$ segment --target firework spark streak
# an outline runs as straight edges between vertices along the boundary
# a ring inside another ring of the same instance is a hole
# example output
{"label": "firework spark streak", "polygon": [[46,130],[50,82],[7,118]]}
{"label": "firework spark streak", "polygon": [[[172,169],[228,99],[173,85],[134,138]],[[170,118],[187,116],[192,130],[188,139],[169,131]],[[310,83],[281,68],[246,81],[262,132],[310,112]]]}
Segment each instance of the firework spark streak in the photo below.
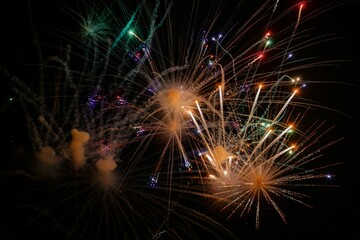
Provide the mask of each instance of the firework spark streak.
{"label": "firework spark streak", "polygon": [[[314,15],[306,13],[305,3],[299,3],[285,9],[281,1],[267,1],[240,23],[236,13],[246,7],[241,4],[234,6],[229,17],[220,10],[226,7],[220,4],[210,7],[208,17],[200,17],[205,10],[200,1],[178,6],[171,2],[158,0],[151,6],[147,1],[135,1],[139,4],[87,5],[80,12],[61,4],[52,6],[65,12],[70,25],[56,23],[53,33],[64,43],[55,47],[59,54],[44,54],[54,50],[45,48],[37,29],[36,15],[29,11],[36,41],[40,62],[36,80],[31,83],[1,68],[1,72],[11,79],[16,99],[24,111],[32,149],[31,157],[34,171],[21,171],[32,182],[51,181],[47,186],[55,204],[37,207],[52,215],[64,229],[69,227],[68,236],[86,239],[94,233],[98,238],[104,232],[123,237],[160,239],[164,236],[172,238],[194,237],[196,227],[221,239],[225,236],[236,238],[228,229],[196,207],[204,199],[211,201],[219,212],[227,212],[227,219],[239,221],[245,216],[253,217],[255,228],[260,228],[260,217],[270,206],[286,224],[286,214],[281,205],[284,200],[308,206],[304,187],[332,186],[319,181],[330,177],[324,170],[339,163],[316,164],[324,150],[342,139],[333,139],[324,144],[322,140],[333,129],[320,120],[310,123],[320,106],[300,96],[314,80],[301,80],[297,75],[301,69],[324,66],[332,62],[310,62],[309,58],[293,60],[294,53],[327,40],[321,36],[309,39],[307,31],[301,28],[301,23],[311,20]],[[59,218],[63,204],[73,205],[72,214]],[[61,222],[73,220],[73,228]],[[327,9],[319,9],[314,16]]]}

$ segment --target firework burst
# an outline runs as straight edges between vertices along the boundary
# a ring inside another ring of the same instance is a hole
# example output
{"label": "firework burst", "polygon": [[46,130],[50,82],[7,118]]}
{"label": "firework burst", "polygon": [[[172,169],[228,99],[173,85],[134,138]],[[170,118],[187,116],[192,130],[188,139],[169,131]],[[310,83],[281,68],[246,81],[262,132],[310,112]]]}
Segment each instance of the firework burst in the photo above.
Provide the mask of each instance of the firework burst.
{"label": "firework burst", "polygon": [[[318,180],[333,177],[321,171],[337,164],[331,163],[319,165],[315,161],[322,155],[322,151],[339,140],[333,140],[320,146],[315,145],[332,129],[324,128],[324,123],[316,121],[304,133],[294,127],[306,119],[306,111],[296,111],[300,106],[291,103],[297,90],[287,96],[282,96],[284,92],[280,91],[281,95],[270,99],[266,91],[261,98],[261,91],[264,86],[259,86],[253,97],[248,96],[247,102],[251,102],[248,109],[243,108],[241,112],[223,111],[226,102],[239,101],[235,99],[221,99],[224,92],[219,86],[218,102],[214,108],[220,108],[217,115],[205,118],[199,105],[197,115],[189,112],[198,130],[198,141],[202,147],[199,151],[199,159],[203,164],[206,174],[206,181],[212,188],[216,201],[223,205],[222,210],[230,209],[229,218],[238,211],[242,216],[254,210],[255,214],[255,225],[258,229],[260,225],[260,210],[267,203],[271,205],[286,223],[285,215],[277,203],[275,199],[287,198],[296,202],[309,206],[304,200],[307,196],[298,190],[307,187],[323,186]],[[266,114],[268,104],[272,105],[272,111]]]}
{"label": "firework burst", "polygon": [[[199,18],[205,8],[198,2],[179,6],[167,1],[157,1],[152,5],[140,0],[136,6],[122,4],[85,6],[86,10],[77,12],[68,6],[59,5],[73,26],[78,26],[77,31],[65,24],[54,29],[55,36],[67,44],[55,47],[60,53],[45,58],[39,43],[39,68],[36,85],[11,76],[14,91],[24,111],[37,172],[29,178],[51,179],[62,184],[51,186],[49,192],[58,189],[61,194],[55,196],[54,204],[43,208],[48,209],[62,208],[67,204],[74,205],[74,214],[62,219],[58,212],[49,211],[60,223],[74,218],[74,223],[85,223],[69,229],[71,237],[82,238],[105,232],[118,236],[156,239],[166,235],[172,238],[193,236],[197,227],[220,238],[222,233],[234,238],[230,232],[213,219],[195,208],[193,203],[208,197],[220,206],[220,211],[229,211],[228,219],[238,213],[242,216],[255,211],[255,227],[260,228],[260,210],[269,204],[286,223],[285,214],[279,202],[284,199],[307,205],[301,188],[321,186],[318,179],[330,177],[322,170],[335,164],[315,164],[325,149],[339,140],[332,140],[319,146],[320,141],[330,131],[321,120],[308,125],[308,118],[318,107],[312,101],[301,98],[300,93],[308,81],[302,81],[294,74],[301,69],[326,65],[332,62],[315,62],[310,59],[291,60],[293,53],[328,39],[322,37],[306,39],[307,31],[299,28],[302,21],[306,22],[323,10],[304,16],[304,2],[283,10],[278,1],[268,1],[254,10],[242,24],[237,23],[236,12],[244,6],[239,3],[224,20],[221,3],[212,8],[207,18]],[[284,25],[284,20],[290,23],[273,32],[277,25]],[[94,231],[89,229],[101,222]],[[34,28],[37,20],[31,19]]]}

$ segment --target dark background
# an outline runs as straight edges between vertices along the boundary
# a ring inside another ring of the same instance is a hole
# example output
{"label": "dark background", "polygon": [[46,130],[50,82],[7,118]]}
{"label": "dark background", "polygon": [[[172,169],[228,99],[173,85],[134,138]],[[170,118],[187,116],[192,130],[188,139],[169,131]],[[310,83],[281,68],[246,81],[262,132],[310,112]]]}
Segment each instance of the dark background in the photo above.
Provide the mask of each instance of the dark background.
{"label": "dark background", "polygon": [[[312,23],[319,35],[329,33],[334,35],[337,39],[327,41],[315,47],[305,50],[302,54],[314,55],[314,50],[319,58],[340,60],[331,67],[310,69],[305,71],[304,75],[310,76],[323,84],[315,84],[308,89],[306,94],[323,106],[337,111],[319,110],[319,116],[335,126],[334,138],[345,137],[342,141],[325,151],[327,160],[345,163],[332,169],[332,174],[337,176],[332,180],[339,188],[320,188],[313,192],[311,200],[313,208],[289,205],[285,211],[287,218],[288,224],[284,224],[277,216],[268,216],[260,230],[254,230],[252,224],[223,221],[241,239],[302,239],[318,237],[320,239],[360,239],[359,218],[359,186],[358,173],[360,160],[358,155],[359,141],[358,113],[359,79],[358,71],[360,66],[358,44],[359,16],[358,11],[360,7],[359,1],[338,1],[339,5],[334,9],[326,11]],[[26,78],[31,71],[30,67],[26,67],[26,61],[35,55],[34,49],[30,47],[33,40],[31,27],[29,25],[26,1],[1,1],[0,6],[1,15],[0,50],[0,65],[8,69],[17,76]],[[9,90],[10,82],[6,76],[1,76],[2,86],[0,90],[1,94],[0,117],[0,130],[3,156],[1,160],[4,173],[15,170],[23,165],[18,158],[10,161],[14,149],[26,142],[25,129],[22,119],[24,117],[16,104],[9,102],[9,97],[13,96]],[[15,215],[8,212],[0,218],[4,222],[13,224],[4,224],[0,227],[2,239],[27,239],[21,234],[12,232],[22,228],[15,224],[21,224],[24,218],[19,210]],[[42,8],[40,2],[33,1],[36,8],[34,14],[42,15],[42,19],[51,18],[55,23],[63,13],[56,12],[52,15],[52,8]],[[307,3],[305,11],[321,7],[333,1],[312,1]],[[12,184],[7,185],[6,178],[2,177],[3,183],[0,190],[0,199],[2,194],[14,193],[6,189]],[[1,211],[6,209],[7,202],[3,199]],[[22,238],[16,238],[10,236],[22,236]],[[201,12],[207,12],[205,7]],[[206,2],[211,5],[211,0]]]}

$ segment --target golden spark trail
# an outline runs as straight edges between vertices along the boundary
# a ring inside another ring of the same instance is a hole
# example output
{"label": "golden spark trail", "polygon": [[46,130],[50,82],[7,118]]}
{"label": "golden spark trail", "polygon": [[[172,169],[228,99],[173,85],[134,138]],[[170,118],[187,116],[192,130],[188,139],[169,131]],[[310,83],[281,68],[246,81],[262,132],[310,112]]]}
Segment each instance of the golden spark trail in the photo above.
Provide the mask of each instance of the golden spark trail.
{"label": "golden spark trail", "polygon": [[248,117],[248,119],[245,125],[242,136],[240,143],[240,148],[241,148],[244,142],[247,130],[247,128],[248,128],[250,124],[249,124],[251,119],[254,113],[255,109],[255,108],[257,105],[257,103],[260,92],[262,85],[260,85],[255,98],[254,102],[252,106],[252,108]]}
{"label": "golden spark trail", "polygon": [[286,108],[296,93],[297,91],[296,89],[287,101],[282,108],[278,113],[274,119],[272,120],[272,124],[270,125],[273,125],[278,119]]}
{"label": "golden spark trail", "polygon": [[253,160],[254,162],[258,160],[265,152],[281,139],[284,134],[288,132],[288,130],[290,130],[292,126],[290,126],[286,129],[280,134],[268,145],[267,146],[263,151],[259,153],[255,159]]}

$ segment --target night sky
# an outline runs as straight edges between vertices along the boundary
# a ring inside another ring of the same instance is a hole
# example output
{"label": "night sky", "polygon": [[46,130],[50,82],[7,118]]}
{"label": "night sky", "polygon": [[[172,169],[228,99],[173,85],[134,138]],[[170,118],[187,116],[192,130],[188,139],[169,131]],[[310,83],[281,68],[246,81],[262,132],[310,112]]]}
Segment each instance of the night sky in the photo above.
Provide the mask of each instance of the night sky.
{"label": "night sky", "polygon": [[[338,187],[313,188],[310,192],[311,197],[308,201],[313,208],[286,201],[281,202],[288,223],[285,224],[274,210],[261,219],[261,230],[254,229],[253,221],[243,217],[238,220],[227,220],[211,210],[203,210],[211,216],[218,218],[239,239],[309,239],[315,236],[319,239],[360,239],[359,181],[357,172],[359,168],[359,158],[357,154],[359,129],[357,125],[358,106],[359,78],[357,73],[360,66],[358,58],[358,41],[357,34],[359,1],[307,1],[304,8],[304,15],[317,9],[326,9],[306,22],[300,24],[301,30],[307,29],[306,35],[311,37],[324,36],[321,43],[299,50],[299,58],[314,58],[308,62],[331,60],[331,65],[312,67],[301,71],[304,79],[315,79],[303,92],[304,97],[321,106],[316,112],[315,117],[325,120],[327,125],[334,126],[331,137],[342,140],[325,150],[321,159],[331,162],[344,162],[338,166],[330,167],[329,174],[335,176],[330,180]],[[67,199],[67,194],[77,188],[70,184],[61,190],[47,188],[55,182],[40,182],[31,176],[33,159],[29,157],[31,153],[25,116],[32,112],[24,113],[12,90],[12,75],[24,80],[31,88],[39,74],[36,70],[38,66],[37,51],[32,27],[29,20],[27,1],[22,0],[0,2],[0,52],[0,79],[3,85],[0,90],[0,127],[2,154],[0,172],[0,239],[7,240],[30,239],[79,239],[81,235],[85,239],[122,239],[117,232],[122,231],[123,238],[134,239],[121,230],[117,230],[117,224],[124,222],[120,215],[99,213],[92,215],[85,213],[81,221],[91,216],[98,216],[88,224],[89,233],[83,232],[79,234],[73,232],[76,227],[69,220],[73,215],[82,214],[77,212],[70,213],[61,219],[61,213],[74,208],[88,200],[86,195],[79,194],[77,198]],[[61,34],[64,29],[76,31],[70,10],[61,11],[62,4],[50,3],[52,1],[32,1],[34,24],[39,41],[46,39],[42,44],[44,56],[57,55],[57,47],[66,45],[67,36]],[[229,16],[229,20],[243,22],[248,18],[246,9],[253,13],[255,8],[250,4],[244,4],[243,11],[236,20],[236,14],[232,15],[232,5],[223,1],[223,14],[213,28],[219,28],[229,22],[223,16]],[[208,23],[211,6],[215,6],[219,1],[194,1],[200,4],[197,21]],[[94,212],[115,211],[96,198]],[[171,17],[176,24],[181,25],[177,18],[181,13],[188,14],[186,5],[178,7],[175,3],[177,10]],[[193,239],[213,239],[194,225]],[[110,219],[111,230],[96,229],[96,221],[101,221],[105,226],[106,219]],[[186,221],[180,216],[173,228],[184,226]],[[286,26],[287,22],[279,21],[275,32]],[[202,201],[198,199],[192,203],[188,198],[186,204],[193,206]],[[145,231],[146,220],[143,227],[140,223],[137,231]],[[81,10],[83,5],[78,0],[79,4],[70,5]],[[283,1],[279,1],[279,12],[283,7]],[[170,239],[164,235],[157,239]],[[136,4],[129,3],[133,10]],[[117,201],[109,197],[106,201]],[[90,232],[101,233],[93,236]],[[224,234],[224,239],[231,239]],[[124,229],[132,227],[125,225]],[[106,238],[107,234],[112,237]]]}

